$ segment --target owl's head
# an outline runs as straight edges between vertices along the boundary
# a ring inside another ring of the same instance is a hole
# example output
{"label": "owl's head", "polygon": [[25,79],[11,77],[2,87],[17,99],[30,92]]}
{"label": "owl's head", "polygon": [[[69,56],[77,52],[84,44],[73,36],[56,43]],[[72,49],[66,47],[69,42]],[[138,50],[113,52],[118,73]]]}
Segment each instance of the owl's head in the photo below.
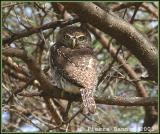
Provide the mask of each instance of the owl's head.
{"label": "owl's head", "polygon": [[63,46],[74,49],[75,48],[82,48],[88,46],[90,46],[91,42],[91,37],[88,31],[87,30],[80,27],[74,26],[68,26],[66,27],[61,29],[57,34],[56,38],[56,42],[58,42],[62,44]]}

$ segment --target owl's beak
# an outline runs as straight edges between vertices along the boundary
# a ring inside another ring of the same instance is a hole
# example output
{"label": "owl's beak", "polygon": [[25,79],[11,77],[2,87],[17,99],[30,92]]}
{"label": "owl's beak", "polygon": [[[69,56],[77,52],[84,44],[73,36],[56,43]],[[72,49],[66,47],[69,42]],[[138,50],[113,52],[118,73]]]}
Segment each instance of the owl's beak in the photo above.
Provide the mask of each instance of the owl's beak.
{"label": "owl's beak", "polygon": [[73,39],[72,42],[72,48],[75,48],[76,44],[76,39]]}

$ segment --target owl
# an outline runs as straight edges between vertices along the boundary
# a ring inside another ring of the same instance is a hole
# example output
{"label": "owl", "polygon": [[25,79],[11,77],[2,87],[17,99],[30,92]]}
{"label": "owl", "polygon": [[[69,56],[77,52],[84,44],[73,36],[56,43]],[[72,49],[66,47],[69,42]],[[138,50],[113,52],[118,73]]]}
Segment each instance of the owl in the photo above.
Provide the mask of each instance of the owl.
{"label": "owl", "polygon": [[97,84],[97,61],[94,55],[93,51],[91,47],[91,37],[88,31],[85,29],[81,27],[75,26],[67,26],[67,27],[60,29],[56,36],[56,42],[55,44],[51,46],[50,51],[49,59],[51,70],[51,74],[56,83],[59,88],[63,89],[67,92],[74,94],[81,94],[82,99],[83,113],[86,114],[94,114],[96,110],[96,106],[93,94]]}

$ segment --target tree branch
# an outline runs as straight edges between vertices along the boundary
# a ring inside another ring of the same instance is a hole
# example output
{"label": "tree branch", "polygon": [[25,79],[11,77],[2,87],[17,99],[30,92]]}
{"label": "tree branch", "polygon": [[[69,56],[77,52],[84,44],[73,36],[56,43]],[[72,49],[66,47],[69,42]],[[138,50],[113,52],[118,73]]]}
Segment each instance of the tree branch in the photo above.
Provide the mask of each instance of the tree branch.
{"label": "tree branch", "polygon": [[[136,81],[132,81],[135,83],[136,89],[138,93],[138,95],[145,98],[148,97],[147,91],[146,90],[141,81],[139,81],[139,79],[137,75],[133,69],[128,65],[123,57],[119,55],[116,56],[116,52],[117,52],[115,48],[111,46],[110,46],[108,42],[109,42],[103,33],[101,32],[97,29],[89,25],[88,26],[89,30],[96,36],[101,43],[108,51],[112,56],[113,57],[117,57],[114,59],[116,59],[118,63],[122,65],[122,67],[128,74],[130,78],[135,80]],[[144,121],[143,128],[149,127],[153,127],[151,126],[157,121],[158,113],[156,111],[155,106],[157,105],[153,106],[147,106],[147,105],[144,107],[145,111],[145,117]]]}
{"label": "tree branch", "polygon": [[158,97],[121,97],[117,96],[109,97],[104,96],[102,97],[98,97],[96,102],[102,104],[112,105],[125,106],[144,106],[153,105],[157,105],[158,103],[157,104]]}
{"label": "tree branch", "polygon": [[33,27],[31,28],[20,32],[12,35],[11,37],[4,38],[2,43],[3,45],[5,44],[9,44],[14,41],[21,38],[29,36],[33,34],[41,32],[43,30],[49,29],[51,28],[55,29],[57,27],[61,27],[75,23],[79,21],[78,17],[77,19],[76,17],[75,19],[67,21],[60,21],[52,22],[42,25],[43,26]]}
{"label": "tree branch", "polygon": [[[81,101],[80,95],[72,95],[53,85],[47,78],[40,68],[36,63],[33,57],[22,50],[17,48],[5,48],[2,53],[6,56],[10,56],[19,58],[23,60],[28,66],[31,72],[38,81],[39,81],[40,85],[40,89],[41,89],[44,91],[40,96],[46,96],[51,97],[64,99],[72,101]],[[124,99],[124,97],[110,97],[108,98],[104,96],[98,96],[100,97],[95,97],[97,103],[104,104],[112,105],[131,106],[140,106],[153,105],[157,105],[158,103],[158,99],[153,97],[151,98],[147,97],[143,98],[144,97],[136,98],[128,98]],[[39,94],[37,95],[39,96]]]}
{"label": "tree branch", "polygon": [[151,43],[141,34],[131,25],[122,19],[106,11],[105,11],[99,7],[94,4],[90,2],[81,3],[77,2],[73,2],[75,3],[63,3],[64,6],[68,9],[73,11],[78,14],[80,18],[98,28],[104,32],[110,35],[115,38],[118,42],[128,48],[141,62],[146,68],[151,78],[157,82],[158,80],[157,73],[158,75],[158,52],[157,50],[152,43]]}
{"label": "tree branch", "polygon": [[61,89],[59,89],[52,84],[47,78],[43,72],[41,71],[40,66],[39,66],[31,55],[27,54],[28,53],[20,49],[16,48],[7,48],[5,49],[4,49],[2,53],[6,56],[15,57],[22,59],[28,66],[28,68],[29,68],[31,72],[40,83],[41,88],[45,91],[46,89],[49,93],[50,90],[53,90],[54,91],[54,95],[55,97],[57,96],[61,96]]}
{"label": "tree branch", "polygon": [[[105,104],[110,105],[127,106],[154,106],[158,105],[158,97],[129,97],[113,96],[94,96],[97,104]],[[18,94],[18,95],[26,97],[40,96],[47,97],[54,97],[54,92],[53,90],[51,94],[49,94],[42,92],[35,92],[31,93],[27,92],[22,92]],[[73,101],[80,101],[80,97],[76,96],[78,97]],[[65,99],[63,98],[62,98],[60,99]],[[59,98],[58,96],[57,98]]]}
{"label": "tree branch", "polygon": [[121,66],[122,64],[122,67],[129,76],[130,78],[134,80],[133,82],[135,83],[136,89],[139,95],[139,96],[143,97],[147,97],[147,94],[146,90],[143,85],[139,80],[139,78],[135,72],[126,62],[124,58],[120,55],[116,55],[117,51],[113,46],[109,45],[109,41],[107,39],[104,34],[97,29],[90,25],[88,25],[89,30],[94,34],[103,46],[105,48],[106,48],[111,55],[111,56],[116,58],[115,59]]}

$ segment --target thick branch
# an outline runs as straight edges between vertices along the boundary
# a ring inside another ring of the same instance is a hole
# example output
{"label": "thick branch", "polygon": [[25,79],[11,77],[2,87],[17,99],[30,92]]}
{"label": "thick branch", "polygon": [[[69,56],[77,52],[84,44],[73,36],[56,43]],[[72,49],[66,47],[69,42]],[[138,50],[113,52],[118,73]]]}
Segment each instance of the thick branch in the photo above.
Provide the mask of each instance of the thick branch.
{"label": "thick branch", "polygon": [[[63,91],[63,93],[62,94],[62,89],[60,89],[52,84],[47,78],[43,72],[42,72],[40,68],[36,63],[36,62],[31,55],[29,55],[25,52],[23,50],[12,48],[7,48],[3,50],[3,54],[6,56],[10,56],[14,57],[14,56],[23,60],[28,66],[28,67],[34,76],[40,83],[41,88],[44,92],[39,96],[45,96],[59,98],[68,100],[73,101],[81,101],[80,96],[81,95],[71,95],[68,93]],[[96,102],[98,103],[111,105],[132,106],[141,106],[152,105],[156,105],[158,104],[158,100],[155,96],[155,98],[144,97],[146,98],[135,98],[135,101],[134,98],[128,98],[124,99],[124,97],[116,97],[110,98],[102,96],[98,97],[94,97],[96,98]]]}
{"label": "thick branch", "polygon": [[78,14],[80,18],[98,28],[104,32],[110,35],[116,39],[119,43],[127,47],[141,62],[146,68],[148,71],[150,76],[153,80],[158,81],[158,76],[157,78],[158,70],[158,52],[156,48],[154,47],[152,43],[151,43],[141,34],[131,25],[125,21],[118,17],[117,17],[106,11],[105,11],[99,7],[94,4],[90,2],[80,3],[77,2],[73,3],[63,3],[64,6],[68,9],[73,11]]}
{"label": "thick branch", "polygon": [[[95,98],[96,103],[99,104],[115,105],[122,106],[157,106],[158,102],[158,97],[129,97],[113,96],[94,96]],[[54,91],[53,91],[49,93],[40,92],[34,93],[36,92],[31,93],[27,92],[22,92],[18,94],[18,95],[26,97],[40,96],[47,97],[54,97]],[[80,98],[80,96],[76,95],[74,96],[76,96],[74,100],[75,101],[81,101]],[[73,98],[68,98],[69,100]],[[63,97],[60,99],[64,99]],[[59,98],[59,97],[60,96],[56,97]]]}
{"label": "thick branch", "polygon": [[109,97],[103,96],[105,97],[101,97],[97,98],[97,103],[111,105],[126,106],[146,106],[150,105],[154,106],[152,105],[157,105],[158,103],[157,104],[158,97],[118,97],[120,96],[116,97],[118,96]]}

